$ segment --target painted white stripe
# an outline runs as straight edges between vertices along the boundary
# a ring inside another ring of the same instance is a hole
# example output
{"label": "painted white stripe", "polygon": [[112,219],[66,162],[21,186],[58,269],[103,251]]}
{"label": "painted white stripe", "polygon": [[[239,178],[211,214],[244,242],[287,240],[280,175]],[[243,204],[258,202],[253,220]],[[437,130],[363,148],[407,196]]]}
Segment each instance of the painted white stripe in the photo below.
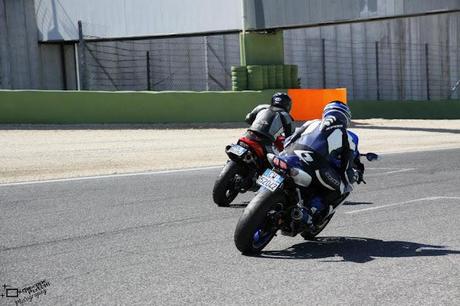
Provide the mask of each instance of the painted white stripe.
{"label": "painted white stripe", "polygon": [[366,167],[367,170],[396,170],[401,168],[391,167]]}
{"label": "painted white stripe", "polygon": [[365,175],[365,177],[372,177],[385,175],[399,173],[411,171],[416,170],[416,168],[406,168],[397,170],[383,172],[381,173],[376,173]]}
{"label": "painted white stripe", "polygon": [[432,147],[426,147],[410,148],[392,151],[388,151],[384,153],[379,154],[379,158],[380,157],[388,155],[397,155],[415,153],[423,153],[436,151],[440,151],[453,150],[460,149],[460,145],[456,144],[451,144],[453,145],[448,145]]}
{"label": "painted white stripe", "polygon": [[185,172],[206,170],[222,168],[223,165],[219,166],[212,166],[204,167],[190,168],[170,170],[166,170],[146,172],[129,173],[104,175],[92,176],[79,177],[69,178],[56,179],[44,180],[30,181],[0,184],[0,187],[5,187],[25,185],[42,184],[48,183],[65,182],[77,181],[92,180],[111,178],[127,177],[142,176],[146,176],[164,174]]}
{"label": "painted white stripe", "polygon": [[415,199],[406,201],[388,204],[384,205],[357,210],[346,212],[344,213],[349,214],[354,214],[369,211],[385,208],[407,204],[419,202],[426,201],[443,200],[441,199],[448,200],[460,200],[460,197],[437,196],[436,196],[434,197],[428,197]]}

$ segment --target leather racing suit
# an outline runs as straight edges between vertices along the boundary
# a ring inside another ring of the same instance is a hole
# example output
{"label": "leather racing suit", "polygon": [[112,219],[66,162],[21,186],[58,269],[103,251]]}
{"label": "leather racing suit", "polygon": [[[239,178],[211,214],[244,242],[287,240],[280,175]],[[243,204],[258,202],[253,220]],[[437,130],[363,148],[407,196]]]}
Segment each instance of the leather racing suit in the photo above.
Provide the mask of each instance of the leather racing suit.
{"label": "leather racing suit", "polygon": [[286,138],[292,135],[294,131],[294,125],[293,120],[289,113],[282,108],[266,104],[262,104],[254,108],[251,112],[247,114],[245,121],[250,125],[246,134],[247,137],[257,140],[264,146],[266,153],[273,153],[273,144],[279,135],[280,136],[284,133]]}
{"label": "leather racing suit", "polygon": [[316,188],[316,197],[310,198],[312,212],[324,213],[328,207],[325,203],[332,203],[352,191],[352,183],[362,181],[362,174],[364,167],[359,160],[359,154],[357,148],[357,140],[355,141],[344,125],[326,117],[322,120],[316,120],[308,121],[294,132],[290,138],[286,139],[285,146],[285,150],[286,154],[296,154],[300,156],[304,156],[303,161],[310,165],[309,170],[311,171],[310,175],[313,179],[313,183]]}

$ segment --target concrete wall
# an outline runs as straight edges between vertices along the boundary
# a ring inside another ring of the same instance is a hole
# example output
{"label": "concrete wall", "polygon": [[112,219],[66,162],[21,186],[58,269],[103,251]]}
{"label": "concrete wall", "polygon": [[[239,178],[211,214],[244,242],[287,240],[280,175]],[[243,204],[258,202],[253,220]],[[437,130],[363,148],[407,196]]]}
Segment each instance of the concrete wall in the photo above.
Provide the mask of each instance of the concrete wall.
{"label": "concrete wall", "polygon": [[287,1],[271,0],[245,0],[246,25],[246,29],[257,29],[316,24],[375,18],[379,18],[423,13],[431,11],[460,9],[460,1],[456,0],[291,0]]}
{"label": "concrete wall", "polygon": [[241,122],[247,113],[257,105],[268,102],[274,91],[216,92],[126,92],[54,91],[0,91],[0,123],[55,123],[59,124],[84,123],[160,123],[215,122]]}
{"label": "concrete wall", "polygon": [[[211,36],[153,39],[138,41],[119,41],[92,43],[88,42],[85,51],[87,61],[81,68],[87,79],[88,89],[101,90],[147,90],[146,52],[151,51],[151,89],[156,90],[231,90],[231,65],[239,65],[239,43],[237,34]],[[38,44],[38,34],[35,19],[34,0],[0,0],[0,88],[9,89],[76,89],[74,45],[68,44],[62,49],[60,44]],[[63,66],[62,51],[64,54],[65,72]]]}
{"label": "concrete wall", "polygon": [[[450,89],[460,77],[460,13],[448,13],[415,17],[323,26],[292,30],[285,30],[285,60],[287,64],[298,64],[302,87],[311,88],[322,88],[324,80],[326,87],[344,87],[348,89],[349,99],[374,100],[378,98],[377,93],[379,88],[381,100],[428,100],[427,83],[429,83],[430,99],[449,99]],[[379,63],[379,86],[377,87],[376,42],[378,43]],[[425,43],[428,47],[428,68],[425,50]],[[460,96],[458,89],[453,95],[454,99]],[[322,39],[324,39],[324,66]]]}
{"label": "concrete wall", "polygon": [[[377,99],[374,42],[380,42],[382,64],[381,99],[427,99],[425,61],[422,54],[423,43],[429,43],[429,75],[432,99],[445,98],[449,86],[459,79],[459,15],[456,13],[316,27],[285,31],[285,63],[299,65],[303,87],[322,87],[321,39],[326,39],[326,87],[348,87],[351,99]],[[135,8],[129,0],[102,1],[44,0],[33,0],[0,0],[0,88],[25,89],[74,89],[76,85],[73,46],[68,44],[64,48],[65,83],[61,46],[36,43],[40,37],[75,39],[76,20],[83,16],[92,23],[84,25],[88,36],[127,35],[159,34],[167,31],[156,23],[163,22],[176,32],[198,31],[195,27],[184,29],[187,24],[191,23],[217,31],[237,27],[240,23],[240,1],[210,0],[188,1],[184,0],[156,1],[138,0]],[[236,34],[214,36],[97,43],[87,43],[94,54],[87,55],[86,70],[90,89],[115,89],[144,90],[147,86],[145,52],[152,51],[151,74],[153,90],[221,90],[230,88],[230,66],[239,64],[239,46]],[[460,0],[292,0],[286,1],[264,0],[245,0],[247,28],[296,25],[300,22],[307,24],[319,22],[342,21],[354,18],[370,18],[422,13],[433,10],[459,9]],[[93,10],[92,5],[103,6],[102,10]],[[193,3],[195,9],[188,10],[186,4]]]}
{"label": "concrete wall", "polygon": [[[79,92],[71,91],[0,91],[0,123],[65,124],[104,123],[185,123],[218,122],[241,122],[247,113],[259,104],[266,103],[274,92],[270,90],[258,91],[226,92],[97,92],[83,91]],[[398,101],[381,102],[369,101],[351,101],[350,106],[355,119],[373,118],[418,119],[460,119],[460,100],[455,101],[440,101],[436,103],[425,101],[416,102],[412,101],[402,103]]]}
{"label": "concrete wall", "polygon": [[39,88],[41,84],[40,79],[40,55],[39,46],[37,42],[37,35],[34,11],[34,5],[33,1],[27,0],[0,0],[0,42],[1,86],[3,88]]}
{"label": "concrete wall", "polygon": [[241,30],[244,18],[245,28],[250,30],[343,21],[423,13],[427,11],[460,9],[460,2],[456,0],[296,0],[281,1],[277,0],[159,0],[155,1],[147,0],[78,0],[35,0],[40,40],[78,40],[77,20],[82,20],[85,34],[92,37],[123,37],[161,35],[179,33],[213,32],[233,30]]}
{"label": "concrete wall", "polygon": [[275,64],[280,65],[284,64],[284,56],[283,31],[273,31],[269,33],[250,32],[240,33],[240,45],[241,65],[273,65]]}
{"label": "concrete wall", "polygon": [[143,36],[181,33],[214,32],[241,29],[241,2],[224,0],[163,0],[159,1],[143,0],[78,0],[35,0],[40,40],[78,40],[78,31],[77,24],[78,20],[82,20],[84,33],[92,37],[122,37]]}
{"label": "concrete wall", "polygon": [[0,0],[0,88],[17,89],[63,89],[63,84],[62,71],[60,50],[59,46],[49,45],[40,45],[38,42],[38,35],[35,15],[34,0]]}

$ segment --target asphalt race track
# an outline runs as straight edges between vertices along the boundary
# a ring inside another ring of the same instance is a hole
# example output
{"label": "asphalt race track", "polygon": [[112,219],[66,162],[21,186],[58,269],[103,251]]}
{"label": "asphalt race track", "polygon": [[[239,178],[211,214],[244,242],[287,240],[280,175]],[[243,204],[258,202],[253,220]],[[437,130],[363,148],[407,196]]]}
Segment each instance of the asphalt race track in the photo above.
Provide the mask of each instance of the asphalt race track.
{"label": "asphalt race track", "polygon": [[[367,305],[460,305],[460,150],[452,150],[386,155],[382,161],[367,164],[367,185],[359,185],[316,242],[306,242],[300,237],[276,236],[260,257],[248,257],[240,255],[233,243],[234,228],[244,206],[252,195],[246,194],[236,199],[236,205],[230,208],[218,208],[212,202],[210,193],[214,179],[220,170],[215,169],[49,183],[0,186],[0,283],[9,286],[8,295],[19,293],[17,298],[0,296],[0,305],[14,305],[20,298],[25,306],[30,302],[41,305],[81,305],[214,304],[218,305],[239,304],[283,304],[323,305],[342,304]],[[32,290],[19,291],[46,280]]]}

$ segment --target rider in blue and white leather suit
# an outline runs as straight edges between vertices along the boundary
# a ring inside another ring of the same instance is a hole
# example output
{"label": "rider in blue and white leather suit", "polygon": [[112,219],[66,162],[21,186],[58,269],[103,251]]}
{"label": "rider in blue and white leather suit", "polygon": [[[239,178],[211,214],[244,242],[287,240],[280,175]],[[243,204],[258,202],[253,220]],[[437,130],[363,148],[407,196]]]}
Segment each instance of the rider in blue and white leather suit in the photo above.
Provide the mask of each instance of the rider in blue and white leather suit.
{"label": "rider in blue and white leather suit", "polygon": [[316,188],[315,196],[309,199],[309,204],[311,217],[309,222],[314,222],[327,213],[329,206],[325,203],[329,203],[352,191],[352,183],[359,183],[363,181],[364,166],[359,160],[359,154],[357,146],[357,136],[347,130],[351,122],[351,113],[349,108],[346,104],[339,101],[332,101],[325,106],[321,120],[308,121],[295,131],[291,137],[285,140],[285,149],[282,154],[297,154],[305,163],[310,165],[309,169],[312,182]]}

